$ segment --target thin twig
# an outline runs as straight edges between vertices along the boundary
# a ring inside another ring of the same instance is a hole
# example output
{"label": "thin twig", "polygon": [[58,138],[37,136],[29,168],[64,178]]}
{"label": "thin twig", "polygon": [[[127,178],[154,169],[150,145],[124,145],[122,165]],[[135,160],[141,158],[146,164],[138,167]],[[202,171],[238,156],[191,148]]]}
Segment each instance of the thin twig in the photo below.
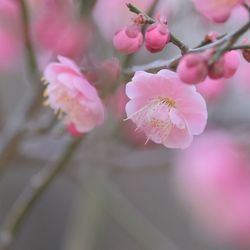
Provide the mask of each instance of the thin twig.
{"label": "thin twig", "polygon": [[26,0],[20,0],[21,14],[23,26],[24,43],[26,48],[26,55],[27,65],[29,69],[31,76],[34,76],[32,77],[37,78],[38,74],[38,70],[37,63],[35,55],[35,52],[32,43],[30,31],[30,20],[28,6],[26,2]]}
{"label": "thin twig", "polygon": [[[149,15],[142,11],[138,8],[137,7],[130,3],[128,3],[127,6],[129,10],[130,11],[136,14],[142,14],[145,20],[145,23],[148,24],[152,24],[156,22],[157,21],[153,18],[149,16]],[[184,54],[188,52],[188,47],[181,41],[175,36],[171,33],[170,38],[170,42],[171,42],[181,50],[182,54]]]}
{"label": "thin twig", "polygon": [[71,141],[65,150],[62,154],[62,156],[54,165],[46,167],[38,173],[32,177],[29,183],[19,197],[10,210],[2,227],[0,235],[0,250],[5,250],[9,248],[13,241],[19,229],[21,224],[24,220],[29,212],[36,202],[45,192],[49,187],[52,182],[58,175],[67,166],[69,162],[72,158],[75,152],[79,146],[83,138],[76,138],[75,140]]}
{"label": "thin twig", "polygon": [[[175,69],[183,55],[180,54],[173,58],[169,60],[161,60],[147,64],[135,66],[131,67],[133,68],[126,69],[122,72],[125,74],[131,75],[132,74],[136,71],[140,71],[141,70],[154,72],[164,68]],[[226,35],[214,42],[206,45],[204,46],[198,47],[191,49],[189,49],[188,53],[200,53],[206,50],[218,47],[228,42],[233,38],[237,41],[242,34],[249,30],[250,26],[250,21],[247,22],[247,23],[240,28]],[[224,48],[226,52],[227,51],[231,49],[231,47],[228,48]]]}

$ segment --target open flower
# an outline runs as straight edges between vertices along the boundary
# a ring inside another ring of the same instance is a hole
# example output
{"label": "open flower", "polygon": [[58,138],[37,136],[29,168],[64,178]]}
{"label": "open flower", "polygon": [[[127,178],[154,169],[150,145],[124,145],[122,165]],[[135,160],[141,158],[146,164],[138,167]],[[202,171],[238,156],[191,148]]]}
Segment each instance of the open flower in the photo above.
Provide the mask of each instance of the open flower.
{"label": "open flower", "polygon": [[71,60],[62,56],[58,56],[59,63],[50,63],[46,68],[44,72],[44,77],[45,81],[48,85],[45,91],[45,94],[48,98],[46,102],[49,105],[54,109],[56,113],[63,115],[66,124],[74,123],[76,129],[81,133],[88,132],[98,125],[104,122],[104,108],[95,88],[89,83],[85,77],[81,74],[80,70],[75,63]]}
{"label": "open flower", "polygon": [[146,134],[147,138],[157,143],[162,144],[169,148],[187,148],[191,143],[193,139],[193,135],[197,135],[202,133],[205,127],[207,119],[207,114],[206,103],[200,94],[196,90],[194,86],[190,86],[185,84],[180,81],[177,74],[168,70],[161,70],[156,74],[152,74],[144,72],[136,72],[131,82],[128,83],[126,87],[126,94],[131,99],[126,106],[127,119],[131,119],[137,126],[141,130]]}

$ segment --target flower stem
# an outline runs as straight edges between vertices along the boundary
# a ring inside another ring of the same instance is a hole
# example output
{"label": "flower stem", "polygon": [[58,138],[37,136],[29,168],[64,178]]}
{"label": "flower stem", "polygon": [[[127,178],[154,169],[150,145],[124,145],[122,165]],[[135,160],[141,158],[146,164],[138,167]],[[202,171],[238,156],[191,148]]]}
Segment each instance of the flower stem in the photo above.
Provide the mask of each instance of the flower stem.
{"label": "flower stem", "polygon": [[32,43],[29,23],[30,25],[30,19],[28,7],[26,0],[20,0],[21,15],[23,27],[24,45],[25,43],[26,53],[27,65],[30,71],[31,76],[35,78],[38,78],[38,69],[36,60],[35,53]]}

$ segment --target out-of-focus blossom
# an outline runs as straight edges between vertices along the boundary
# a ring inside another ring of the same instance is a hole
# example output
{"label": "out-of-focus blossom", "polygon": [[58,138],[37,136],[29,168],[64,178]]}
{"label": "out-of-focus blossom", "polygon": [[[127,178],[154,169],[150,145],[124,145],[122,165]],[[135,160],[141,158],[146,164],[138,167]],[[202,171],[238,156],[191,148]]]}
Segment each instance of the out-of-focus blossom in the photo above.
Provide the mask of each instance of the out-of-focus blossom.
{"label": "out-of-focus blossom", "polygon": [[64,117],[65,123],[67,124],[74,123],[76,130],[82,133],[88,132],[98,125],[102,124],[104,120],[104,108],[96,90],[81,73],[79,69],[75,63],[69,59],[61,56],[58,56],[59,63],[52,63],[47,66],[44,72],[44,77],[48,85],[44,94],[48,97],[47,102],[55,111],[61,113]]}
{"label": "out-of-focus blossom", "polygon": [[17,61],[21,54],[22,50],[22,45],[18,37],[10,31],[0,27],[0,69],[5,70],[10,70],[14,68]]}
{"label": "out-of-focus blossom", "polygon": [[145,45],[148,50],[153,53],[162,51],[170,40],[170,33],[168,29],[168,27],[166,23],[166,18],[162,17],[159,17],[156,23],[153,24],[148,27],[145,34]]}
{"label": "out-of-focus blossom", "polygon": [[119,78],[121,72],[121,68],[119,60],[116,58],[111,58],[102,62],[98,69],[98,72],[102,82],[103,83],[107,85],[111,85],[116,82]]}
{"label": "out-of-focus blossom", "polygon": [[143,36],[141,32],[140,27],[136,25],[130,25],[132,26],[127,26],[122,28],[121,30],[117,31],[115,35],[114,34],[113,43],[114,47],[120,52],[124,54],[130,54],[135,52],[142,46],[143,40]]}
{"label": "out-of-focus blossom", "polygon": [[234,78],[233,79],[235,83],[235,85],[240,87],[248,91],[246,92],[250,93],[250,80],[249,82],[250,76],[250,64],[244,59],[242,59],[240,63],[240,65],[239,69],[236,74]]}
{"label": "out-of-focus blossom", "polygon": [[[111,41],[116,31],[125,26],[129,25],[131,22],[131,20],[135,15],[129,11],[126,5],[129,2],[126,0],[98,0],[93,11],[93,17],[100,31],[106,40]],[[158,4],[155,12],[169,16],[173,11],[174,7],[178,4],[178,0],[160,0]],[[129,3],[133,4],[142,10],[147,12],[152,4],[154,3],[154,0],[130,0]],[[108,11],[102,11],[104,10],[110,10]]]}
{"label": "out-of-focus blossom", "polygon": [[225,22],[230,16],[235,7],[238,7],[241,3],[242,5],[243,0],[192,0],[195,6],[198,11],[209,19],[215,22],[222,23],[220,22]]}
{"label": "out-of-focus blossom", "polygon": [[64,56],[69,57],[75,60],[80,60],[87,48],[91,40],[91,35],[90,28],[87,23],[80,20],[76,20],[71,17],[67,14],[64,14],[64,12],[56,13],[53,11],[47,11],[37,19],[34,28],[34,39],[38,45],[44,49],[51,51],[55,55],[59,54]]}
{"label": "out-of-focus blossom", "polygon": [[232,243],[250,244],[250,175],[249,160],[245,148],[232,137],[226,133],[217,131],[208,133],[198,138],[188,150],[181,153],[178,157],[178,162],[176,172],[178,186],[183,198],[197,222],[201,226],[214,238]]}
{"label": "out-of-focus blossom", "polygon": [[208,74],[208,66],[206,60],[202,55],[198,54],[187,54],[189,55],[184,56],[180,62],[177,69],[177,72],[181,80],[186,83],[191,84],[195,84],[204,81]]}
{"label": "out-of-focus blossom", "polygon": [[197,90],[207,101],[215,101],[217,100],[224,95],[226,90],[227,84],[226,80],[223,78],[215,80],[213,80],[208,77],[207,77],[205,81],[197,85],[196,84]]}
{"label": "out-of-focus blossom", "polygon": [[168,70],[161,70],[156,74],[152,74],[144,72],[136,72],[131,82],[126,85],[126,94],[131,100],[127,103],[126,108],[127,117],[135,123],[138,129],[142,130],[146,134],[147,138],[157,143],[162,144],[169,148],[187,148],[191,143],[193,139],[193,135],[197,135],[202,133],[205,127],[207,119],[207,114],[206,103],[200,94],[196,92],[195,87],[186,85],[180,81],[177,74]]}

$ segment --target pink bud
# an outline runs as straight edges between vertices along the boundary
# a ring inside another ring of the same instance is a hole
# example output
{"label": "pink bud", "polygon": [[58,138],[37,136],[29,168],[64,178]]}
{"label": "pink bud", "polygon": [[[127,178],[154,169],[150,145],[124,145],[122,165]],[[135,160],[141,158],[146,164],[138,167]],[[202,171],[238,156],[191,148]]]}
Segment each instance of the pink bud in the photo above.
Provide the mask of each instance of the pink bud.
{"label": "pink bud", "polygon": [[141,47],[143,40],[143,36],[138,26],[136,25],[132,25],[127,27],[125,27],[118,31],[115,35],[113,39],[113,44],[116,49],[120,52],[124,54],[130,54],[135,52]]}
{"label": "pink bud", "polygon": [[238,52],[236,51],[232,51],[225,53],[224,58],[224,77],[227,78],[231,78],[236,72],[239,67],[240,63],[240,57]]}
{"label": "pink bud", "polygon": [[185,56],[184,56],[180,62],[177,69],[177,72],[181,80],[186,83],[191,84],[196,84],[201,82],[204,81],[207,76],[208,72],[207,64],[205,58],[198,54],[189,54]]}
{"label": "pink bud", "polygon": [[170,40],[170,33],[166,24],[167,23],[161,22],[160,21],[156,23],[149,26],[147,29],[145,36],[145,45],[148,50],[153,53],[159,52],[163,50],[166,45]]}
{"label": "pink bud", "polygon": [[74,123],[70,122],[72,123],[68,124],[67,129],[68,133],[73,137],[79,137],[83,135],[83,134],[78,131]]}
{"label": "pink bud", "polygon": [[238,68],[240,63],[240,59],[239,54],[237,51],[232,51],[225,53],[223,56],[210,67],[209,73],[209,77],[212,79],[218,79],[223,77],[226,78],[231,78],[236,72]]}

